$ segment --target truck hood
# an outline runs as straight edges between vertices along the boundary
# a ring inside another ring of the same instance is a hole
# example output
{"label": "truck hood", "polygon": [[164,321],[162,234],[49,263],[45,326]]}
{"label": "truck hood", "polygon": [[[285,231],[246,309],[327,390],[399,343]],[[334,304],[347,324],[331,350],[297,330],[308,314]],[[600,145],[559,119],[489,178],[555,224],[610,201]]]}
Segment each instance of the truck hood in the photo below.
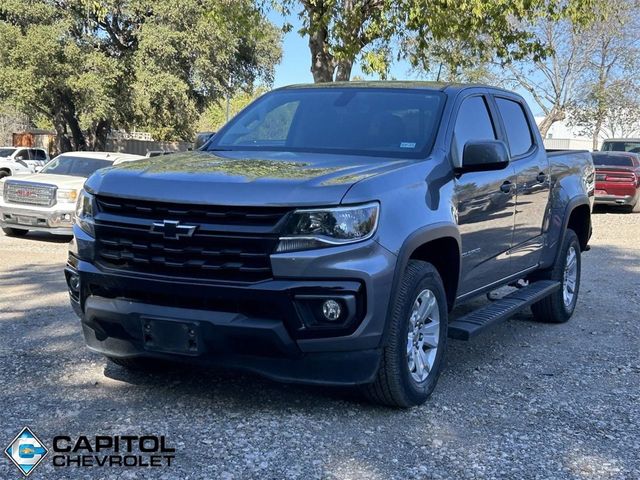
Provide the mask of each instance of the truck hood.
{"label": "truck hood", "polygon": [[53,174],[30,174],[28,175],[21,175],[18,177],[9,177],[5,180],[12,182],[16,181],[23,182],[39,183],[44,184],[54,185],[61,189],[73,189],[80,190],[87,178],[81,177]]}
{"label": "truck hood", "polygon": [[87,180],[86,188],[94,193],[110,196],[181,203],[222,205],[325,206],[338,204],[352,185],[361,180],[390,171],[410,163],[412,161],[359,156],[270,152],[198,152],[174,154],[130,162],[98,171]]}

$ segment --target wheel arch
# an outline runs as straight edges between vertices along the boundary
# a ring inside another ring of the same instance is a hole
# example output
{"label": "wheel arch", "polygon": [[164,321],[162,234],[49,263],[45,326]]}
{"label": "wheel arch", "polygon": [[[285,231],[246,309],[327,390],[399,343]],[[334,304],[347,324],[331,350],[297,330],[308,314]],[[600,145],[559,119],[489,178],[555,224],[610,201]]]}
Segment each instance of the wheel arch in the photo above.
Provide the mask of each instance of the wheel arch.
{"label": "wheel arch", "polygon": [[[409,261],[413,259],[429,262],[437,269],[443,281],[449,310],[453,308],[455,301],[460,275],[460,243],[460,235],[457,225],[448,223],[440,223],[417,230],[406,239],[399,251],[393,281],[387,316],[391,315],[395,298],[404,272]],[[387,321],[383,338],[383,345],[387,340],[389,326]]]}

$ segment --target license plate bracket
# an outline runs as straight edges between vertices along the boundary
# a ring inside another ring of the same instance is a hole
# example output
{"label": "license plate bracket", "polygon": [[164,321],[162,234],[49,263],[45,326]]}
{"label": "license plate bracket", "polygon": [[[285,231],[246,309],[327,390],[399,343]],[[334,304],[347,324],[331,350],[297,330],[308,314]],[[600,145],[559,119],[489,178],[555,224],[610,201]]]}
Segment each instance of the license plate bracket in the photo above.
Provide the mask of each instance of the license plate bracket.
{"label": "license plate bracket", "polygon": [[200,354],[202,346],[200,326],[198,322],[180,321],[166,320],[154,318],[142,317],[142,329],[143,343],[145,350],[156,352],[196,356]]}
{"label": "license plate bracket", "polygon": [[28,216],[26,216],[19,215],[15,217],[16,221],[17,224],[24,225],[32,226],[37,224],[37,218]]}

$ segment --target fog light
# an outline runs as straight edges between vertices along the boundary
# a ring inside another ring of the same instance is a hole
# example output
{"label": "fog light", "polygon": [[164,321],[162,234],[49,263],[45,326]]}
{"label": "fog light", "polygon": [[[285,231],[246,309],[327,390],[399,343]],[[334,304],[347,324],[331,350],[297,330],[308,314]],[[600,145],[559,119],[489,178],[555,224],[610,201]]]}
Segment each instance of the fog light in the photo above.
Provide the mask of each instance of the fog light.
{"label": "fog light", "polygon": [[80,278],[78,275],[72,274],[69,279],[69,285],[72,291],[75,292],[79,292],[80,288]]}
{"label": "fog light", "polygon": [[341,315],[342,311],[340,304],[336,300],[330,299],[324,302],[322,306],[322,311],[325,318],[329,321],[335,321],[339,319]]}

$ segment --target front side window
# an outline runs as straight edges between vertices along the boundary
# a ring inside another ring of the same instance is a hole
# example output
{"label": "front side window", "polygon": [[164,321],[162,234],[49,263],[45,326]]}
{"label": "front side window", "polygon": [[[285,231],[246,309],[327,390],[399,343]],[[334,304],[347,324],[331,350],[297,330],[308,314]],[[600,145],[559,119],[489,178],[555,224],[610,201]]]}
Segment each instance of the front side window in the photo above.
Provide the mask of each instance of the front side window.
{"label": "front side window", "polygon": [[41,171],[41,173],[63,175],[76,176],[88,178],[92,174],[99,169],[107,167],[113,164],[111,160],[66,156],[60,156],[47,164]]}
{"label": "front side window", "polygon": [[461,161],[464,151],[464,147],[469,141],[490,140],[495,140],[497,137],[487,106],[486,102],[482,96],[474,96],[464,100],[458,112],[454,129],[454,152]]}
{"label": "front side window", "polygon": [[503,98],[496,98],[497,106],[503,121],[509,146],[511,156],[516,157],[524,154],[530,150],[533,146],[533,138],[529,123],[527,120],[526,115],[521,104],[511,100]]}
{"label": "front side window", "polygon": [[442,92],[414,89],[337,87],[276,90],[263,96],[229,122],[212,140],[207,146],[208,150],[257,150],[293,152],[341,153],[354,155],[385,156],[408,158],[423,158],[428,155],[434,141],[445,98]]}

